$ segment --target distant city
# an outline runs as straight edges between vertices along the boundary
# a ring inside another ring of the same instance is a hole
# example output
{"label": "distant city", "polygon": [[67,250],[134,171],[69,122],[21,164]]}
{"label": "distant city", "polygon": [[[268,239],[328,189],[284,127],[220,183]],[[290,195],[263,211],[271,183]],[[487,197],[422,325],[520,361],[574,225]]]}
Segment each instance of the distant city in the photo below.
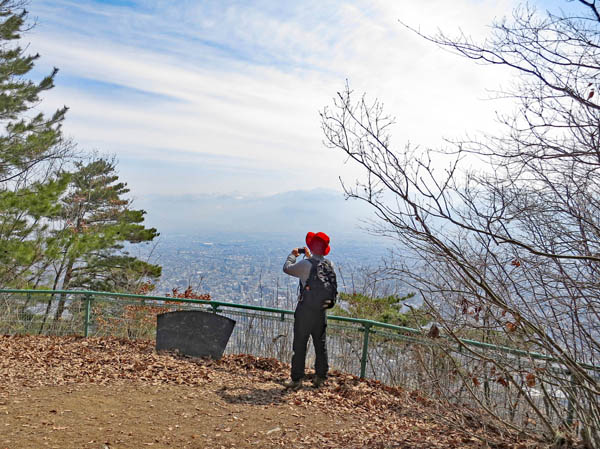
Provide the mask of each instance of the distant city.
{"label": "distant city", "polygon": [[[183,292],[190,285],[197,293],[209,293],[214,300],[289,308],[293,308],[296,300],[298,280],[282,272],[283,263],[293,247],[304,246],[303,236],[297,235],[205,233],[199,235],[175,234],[163,236],[151,251],[147,248],[142,255],[163,266],[163,274],[153,294],[162,296],[176,288]],[[334,262],[338,276],[339,290],[344,291],[359,290],[364,280],[364,274],[378,267],[389,252],[387,241],[370,238],[363,241],[351,236],[332,241],[332,251],[328,257]]]}

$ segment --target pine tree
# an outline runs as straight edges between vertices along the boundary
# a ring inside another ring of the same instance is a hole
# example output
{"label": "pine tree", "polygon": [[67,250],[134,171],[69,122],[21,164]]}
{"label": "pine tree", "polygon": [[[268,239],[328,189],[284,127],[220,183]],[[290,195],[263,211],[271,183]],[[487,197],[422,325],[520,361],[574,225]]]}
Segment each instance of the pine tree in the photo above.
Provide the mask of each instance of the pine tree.
{"label": "pine tree", "polygon": [[57,69],[37,83],[25,78],[40,55],[26,55],[18,43],[21,34],[26,28],[27,11],[22,8],[23,2],[16,0],[0,0],[0,126],[3,130],[0,136],[0,285],[22,286],[26,283],[34,266],[44,259],[44,235],[48,224],[45,218],[55,216],[59,211],[57,200],[66,187],[68,180],[66,175],[59,176],[53,168],[54,163],[63,159],[70,147],[62,139],[60,127],[67,108],[58,109],[50,118],[40,113],[31,115],[32,110],[39,104],[41,92],[52,88]]}
{"label": "pine tree", "polygon": [[[130,255],[124,245],[149,242],[159,235],[155,228],[145,228],[143,223],[145,211],[131,209],[131,200],[123,198],[129,191],[125,183],[121,182],[116,174],[114,161],[99,157],[87,163],[79,162],[75,163],[76,171],[72,173],[68,191],[61,201],[61,228],[55,231],[53,237],[48,242],[49,252],[59,256],[56,260],[53,288],[64,290],[78,288],[119,292],[131,292],[136,290],[142,282],[160,277],[161,267],[144,261]],[[56,320],[60,319],[66,303],[62,297],[54,316]]]}
{"label": "pine tree", "polygon": [[[67,108],[61,108],[49,117],[35,111],[40,101],[40,94],[53,87],[57,68],[37,83],[26,78],[40,55],[27,55],[19,45],[20,34],[28,29],[25,2],[20,0],[0,0],[0,287],[50,287],[64,289],[80,288],[115,291],[133,291],[141,283],[159,278],[161,267],[131,256],[123,245],[152,241],[158,234],[156,229],[142,226],[145,211],[130,209],[131,202],[123,197],[129,192],[125,183],[118,181],[113,161],[97,157],[88,163],[73,161],[72,146],[62,138],[61,127]],[[66,306],[66,296],[61,295],[53,318],[60,319]],[[40,331],[42,331],[53,304],[50,299]],[[74,166],[74,170],[64,170],[65,166]],[[28,300],[20,307],[26,311]]]}

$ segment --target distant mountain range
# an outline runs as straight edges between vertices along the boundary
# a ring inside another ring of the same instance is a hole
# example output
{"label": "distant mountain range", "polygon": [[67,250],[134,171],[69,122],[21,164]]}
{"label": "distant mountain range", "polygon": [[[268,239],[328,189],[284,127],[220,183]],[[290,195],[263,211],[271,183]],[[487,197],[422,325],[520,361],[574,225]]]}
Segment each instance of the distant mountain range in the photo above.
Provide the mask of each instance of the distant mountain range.
{"label": "distant mountain range", "polygon": [[250,233],[263,232],[304,234],[309,231],[322,231],[332,235],[359,236],[367,237],[367,233],[362,228],[368,227],[367,221],[375,218],[371,207],[363,202],[355,200],[346,200],[342,193],[331,190],[316,189],[307,191],[294,191],[267,196],[250,196],[242,194],[224,195],[208,194],[186,195],[150,195],[135,199],[134,207],[147,210],[146,225],[155,227],[162,233],[230,232]]}

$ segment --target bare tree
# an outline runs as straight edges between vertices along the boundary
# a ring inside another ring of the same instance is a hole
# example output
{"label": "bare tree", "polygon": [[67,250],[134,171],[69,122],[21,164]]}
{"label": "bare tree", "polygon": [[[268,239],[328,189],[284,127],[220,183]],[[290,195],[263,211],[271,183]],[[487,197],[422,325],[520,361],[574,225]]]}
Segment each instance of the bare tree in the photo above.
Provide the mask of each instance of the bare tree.
{"label": "bare tree", "polygon": [[[459,354],[448,348],[447,353],[456,366],[453,372],[463,383],[448,383],[447,395],[456,395],[456,387],[469,392],[478,405],[508,427],[524,431],[542,428],[547,439],[581,439],[590,447],[600,447],[600,379],[597,367],[600,363],[600,172],[600,110],[598,76],[600,72],[600,16],[595,1],[579,0],[579,13],[542,14],[527,6],[516,8],[511,19],[494,23],[492,36],[480,45],[464,35],[449,37],[443,33],[423,37],[443,47],[480,62],[510,67],[519,73],[519,81],[512,91],[503,92],[516,100],[518,112],[500,118],[506,129],[502,135],[448,143],[447,149],[425,150],[408,146],[397,151],[390,146],[390,127],[394,122],[378,101],[355,100],[348,85],[321,114],[326,146],[341,150],[365,169],[366,179],[344,187],[347,195],[371,203],[381,221],[375,232],[395,237],[419,263],[397,263],[388,270],[410,277],[413,286],[431,306],[435,305],[444,331],[463,351]],[[500,353],[487,347],[464,345],[459,338],[469,337],[525,351]],[[471,168],[473,159],[478,160],[477,170]]]}

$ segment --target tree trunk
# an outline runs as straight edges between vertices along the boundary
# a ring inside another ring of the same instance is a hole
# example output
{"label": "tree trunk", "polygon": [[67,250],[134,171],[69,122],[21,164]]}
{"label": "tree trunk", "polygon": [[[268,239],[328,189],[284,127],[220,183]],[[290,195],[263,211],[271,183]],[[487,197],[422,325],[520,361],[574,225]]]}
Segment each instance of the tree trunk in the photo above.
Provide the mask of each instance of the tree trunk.
{"label": "tree trunk", "polygon": [[[54,294],[52,294],[48,302],[41,325],[39,330],[38,335],[42,334],[44,327],[51,309],[52,302],[54,299]],[[56,290],[59,280],[63,270],[64,264],[64,256],[55,278],[53,285],[52,290]]]}
{"label": "tree trunk", "polygon": [[[66,270],[64,279],[63,281],[62,290],[68,289],[71,278],[72,278],[74,261],[72,258],[68,263]],[[66,294],[62,293],[60,297],[54,319],[54,323],[60,320],[64,311],[66,299]]]}

